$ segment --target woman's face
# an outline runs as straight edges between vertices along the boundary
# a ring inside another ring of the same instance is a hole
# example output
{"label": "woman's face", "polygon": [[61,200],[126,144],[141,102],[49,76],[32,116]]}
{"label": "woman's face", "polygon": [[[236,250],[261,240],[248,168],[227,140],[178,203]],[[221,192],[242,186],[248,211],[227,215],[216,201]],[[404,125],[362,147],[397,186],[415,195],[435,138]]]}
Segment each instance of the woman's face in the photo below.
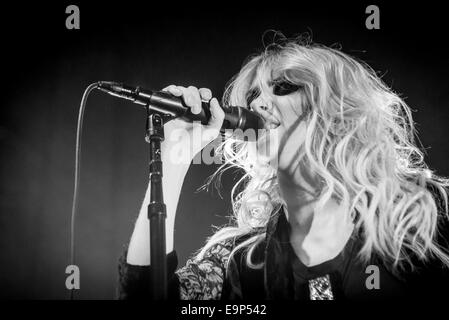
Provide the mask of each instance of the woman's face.
{"label": "woman's face", "polygon": [[265,134],[261,134],[257,142],[257,156],[260,161],[267,163],[278,171],[282,171],[286,173],[294,172],[299,163],[299,153],[305,137],[305,114],[302,108],[303,103],[302,98],[301,87],[289,83],[281,78],[275,79],[271,82],[268,90],[262,91],[257,88],[249,91],[247,97],[247,102],[250,109],[261,115],[265,121]]}

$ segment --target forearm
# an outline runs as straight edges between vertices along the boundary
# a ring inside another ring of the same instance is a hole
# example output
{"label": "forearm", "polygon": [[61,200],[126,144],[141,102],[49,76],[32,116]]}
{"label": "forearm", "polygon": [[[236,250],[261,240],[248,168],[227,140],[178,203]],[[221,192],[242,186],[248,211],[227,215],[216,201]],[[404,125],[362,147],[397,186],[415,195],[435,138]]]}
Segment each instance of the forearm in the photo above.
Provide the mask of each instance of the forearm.
{"label": "forearm", "polygon": [[[163,179],[164,201],[166,205],[167,214],[166,223],[166,253],[173,251],[174,243],[174,236],[175,216],[182,186],[184,179],[189,167],[188,163],[179,164],[173,163],[173,158],[170,157],[170,147],[168,146],[162,149],[163,171]],[[127,262],[133,265],[150,265],[150,245],[149,241],[150,237],[149,222],[147,215],[147,207],[150,202],[150,184],[148,186],[145,197],[138,216],[130,242],[128,247]]]}
{"label": "forearm", "polygon": [[[167,214],[166,225],[166,253],[173,251],[175,216],[181,190],[184,179],[191,161],[198,152],[218,136],[224,120],[224,112],[221,108],[216,98],[212,98],[211,90],[204,88],[198,89],[192,86],[188,88],[173,85],[163,89],[174,96],[181,97],[194,114],[200,113],[202,106],[202,101],[210,101],[210,108],[211,116],[208,124],[203,126],[200,122],[190,123],[177,119],[172,120],[164,125],[166,139],[162,145],[162,159],[164,163],[163,176],[164,201],[166,205]],[[150,187],[148,187],[144,201],[142,205],[128,249],[127,263],[137,265],[150,265],[150,250],[149,240],[150,236],[149,223],[147,216],[147,207],[150,201]]]}

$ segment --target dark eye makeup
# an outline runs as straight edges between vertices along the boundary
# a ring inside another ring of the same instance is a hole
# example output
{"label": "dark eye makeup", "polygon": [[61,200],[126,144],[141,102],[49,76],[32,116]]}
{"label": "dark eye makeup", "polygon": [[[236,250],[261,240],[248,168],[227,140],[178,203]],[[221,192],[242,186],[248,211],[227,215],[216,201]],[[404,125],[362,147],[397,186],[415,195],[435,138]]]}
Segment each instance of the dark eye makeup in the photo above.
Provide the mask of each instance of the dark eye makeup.
{"label": "dark eye makeup", "polygon": [[300,85],[294,84],[288,81],[284,80],[276,80],[272,82],[273,90],[273,94],[277,96],[283,96],[291,94],[297,91],[303,87]]}
{"label": "dark eye makeup", "polygon": [[[301,85],[297,85],[290,82],[284,79],[276,79],[278,80],[273,80],[270,85],[273,87],[273,94],[277,96],[283,96],[291,94],[301,89],[302,87]],[[248,107],[250,107],[251,102],[258,98],[260,96],[261,92],[259,88],[256,87],[249,90],[246,95],[246,102]]]}

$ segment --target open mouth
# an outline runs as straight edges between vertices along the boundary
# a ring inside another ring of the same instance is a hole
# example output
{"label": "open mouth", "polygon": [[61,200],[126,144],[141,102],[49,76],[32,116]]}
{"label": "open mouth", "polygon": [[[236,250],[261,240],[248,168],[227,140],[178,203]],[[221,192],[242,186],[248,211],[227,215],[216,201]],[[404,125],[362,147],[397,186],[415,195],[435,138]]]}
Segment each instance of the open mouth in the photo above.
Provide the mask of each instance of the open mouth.
{"label": "open mouth", "polygon": [[275,129],[280,126],[281,123],[279,119],[273,115],[271,115],[267,118],[264,118],[264,128],[268,130]]}

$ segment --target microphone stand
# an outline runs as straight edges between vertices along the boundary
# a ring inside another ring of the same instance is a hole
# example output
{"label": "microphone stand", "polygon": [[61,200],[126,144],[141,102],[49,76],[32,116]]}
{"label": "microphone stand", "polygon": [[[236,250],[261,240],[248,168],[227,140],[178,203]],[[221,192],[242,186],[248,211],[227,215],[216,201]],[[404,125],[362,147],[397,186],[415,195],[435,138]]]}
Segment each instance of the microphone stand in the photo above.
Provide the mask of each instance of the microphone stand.
{"label": "microphone stand", "polygon": [[145,139],[150,148],[149,176],[151,189],[150,200],[147,211],[150,227],[150,248],[151,270],[150,280],[151,282],[151,295],[154,300],[167,300],[167,274],[166,251],[166,233],[165,229],[166,209],[163,199],[163,187],[162,183],[163,173],[163,166],[161,158],[161,143],[164,139],[164,121],[168,116],[150,110],[149,104],[147,107],[146,135]]}

